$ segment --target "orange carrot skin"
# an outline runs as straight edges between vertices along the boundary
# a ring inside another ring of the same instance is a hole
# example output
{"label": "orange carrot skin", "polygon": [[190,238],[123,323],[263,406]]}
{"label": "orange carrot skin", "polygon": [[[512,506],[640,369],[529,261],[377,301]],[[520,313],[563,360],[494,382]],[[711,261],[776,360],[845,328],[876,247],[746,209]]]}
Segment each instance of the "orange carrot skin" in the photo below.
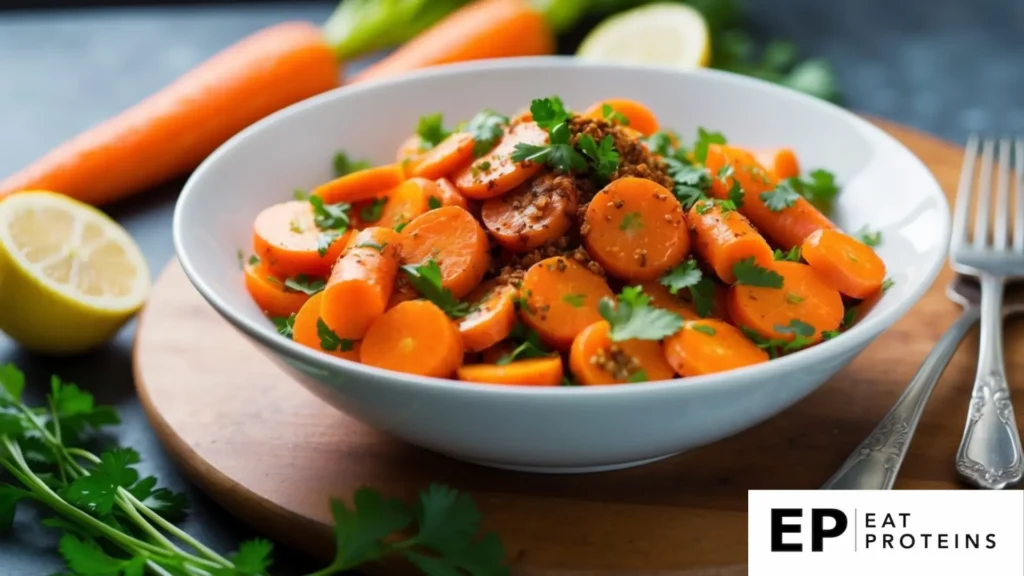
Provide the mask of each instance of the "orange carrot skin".
{"label": "orange carrot skin", "polygon": [[765,150],[755,153],[755,159],[762,165],[767,168],[774,179],[779,181],[788,179],[798,177],[800,173],[800,166],[795,152],[789,148],[779,148],[777,149]]}
{"label": "orange carrot skin", "polygon": [[381,212],[381,216],[375,224],[377,226],[392,228],[411,221],[428,211],[428,198],[436,194],[436,182],[416,177],[407,180],[398,186],[385,193],[386,202]]}
{"label": "orange carrot skin", "polygon": [[540,358],[517,361],[504,365],[488,364],[465,365],[457,368],[457,376],[459,380],[478,383],[535,386],[557,386],[561,384],[563,373],[562,361],[560,357],[556,356],[549,358]]}
{"label": "orange carrot skin", "polygon": [[435,181],[436,186],[434,197],[440,202],[442,206],[456,206],[468,210],[469,206],[467,200],[447,178],[440,178]]}
{"label": "orange carrot skin", "polygon": [[458,132],[452,134],[433,148],[419,155],[412,166],[407,167],[410,175],[431,179],[437,179],[446,176],[463,167],[473,160],[474,140],[470,134],[463,132]]}
{"label": "orange carrot skin", "polygon": [[679,295],[673,295],[668,288],[656,281],[652,281],[641,284],[642,292],[649,297],[653,306],[659,308],[671,311],[679,315],[685,320],[696,320],[701,318],[691,302],[685,300]]}
{"label": "orange carrot skin", "polygon": [[555,48],[555,37],[543,16],[525,0],[479,0],[453,12],[429,29],[356,76],[353,81],[358,82],[386,77],[435,65],[481,59],[552,54]]}
{"label": "orange carrot skin", "polygon": [[777,183],[768,171],[756,161],[751,153],[738,148],[711,143],[708,149],[706,164],[712,175],[717,175],[723,166],[732,165],[734,176],[723,179],[714,177],[712,184],[712,194],[718,199],[727,199],[734,179],[738,180],[743,191],[743,204],[739,210],[753,223],[761,233],[780,247],[787,250],[802,243],[807,236],[818,229],[836,229],[835,225],[804,198],[798,198],[794,204],[778,212],[770,210],[760,197],[761,193],[775,189]]}
{"label": "orange carrot skin", "polygon": [[484,200],[502,195],[523,183],[542,169],[541,164],[531,163],[516,163],[510,159],[518,142],[539,145],[546,144],[549,139],[548,133],[533,122],[526,122],[512,125],[497,146],[490,152],[484,155],[453,175],[452,180],[458,189],[468,198]]}
{"label": "orange carrot skin", "polygon": [[313,190],[311,194],[321,197],[326,204],[349,203],[371,200],[383,193],[401,184],[405,178],[401,165],[393,164],[360,170],[340,177],[318,186]]}
{"label": "orange carrot skin", "polygon": [[256,264],[245,264],[244,279],[247,290],[260,309],[270,317],[286,317],[293,313],[297,313],[310,297],[306,293],[290,291],[285,288],[283,279],[275,275],[261,262]]}
{"label": "orange carrot skin", "polygon": [[372,227],[361,231],[353,237],[346,252],[336,263],[325,288],[320,313],[325,322],[340,338],[354,340],[362,339],[371,323],[384,313],[393,290],[399,265],[400,235],[390,228]]}
{"label": "orange carrot skin", "polygon": [[293,323],[293,341],[316,350],[336,357],[359,362],[359,341],[344,341],[340,347],[345,349],[326,351],[321,346],[318,323],[320,319],[320,310],[323,292],[319,292],[311,297],[302,307],[296,316]]}
{"label": "orange carrot skin", "polygon": [[583,115],[594,118],[604,119],[603,106],[607,105],[627,119],[629,129],[635,130],[639,135],[647,137],[660,130],[660,125],[654,113],[646,106],[641,103],[631,99],[621,98],[610,98],[598,102],[587,109]]}
{"label": "orange carrot skin", "polygon": [[254,223],[253,240],[253,248],[255,253],[273,273],[283,278],[304,274],[312,276],[326,276],[330,274],[331,268],[342,252],[347,241],[347,233],[340,236],[320,255],[318,245],[320,232],[315,225],[312,205],[304,201],[291,201],[266,208],[258,215]]}
{"label": "orange carrot skin", "polygon": [[474,310],[457,322],[462,336],[465,349],[470,352],[479,352],[497,344],[507,338],[512,331],[516,317],[514,301],[517,292],[513,287],[506,285],[499,285],[494,281],[488,281],[477,287],[466,299],[474,305]]}
{"label": "orange carrot skin", "polygon": [[722,372],[769,361],[769,355],[744,336],[741,330],[732,325],[722,321],[710,319],[685,322],[682,330],[664,340],[663,346],[666,359],[678,374],[685,377],[691,377]]}
{"label": "orange carrot skin", "polygon": [[772,248],[741,213],[734,211],[723,212],[720,207],[709,202],[697,201],[687,215],[687,220],[693,232],[694,242],[694,250],[715,272],[723,281],[731,284],[736,280],[732,269],[737,262],[752,257],[759,266],[770,266],[774,260]]}
{"label": "orange carrot skin", "polygon": [[367,332],[360,348],[360,361],[365,364],[406,373],[443,378],[451,376],[461,364],[463,356],[462,340],[456,327],[439,307],[426,300],[413,300],[399,304],[374,321]]}
{"label": "orange carrot skin", "polygon": [[613,294],[605,279],[572,260],[561,257],[553,257],[540,261],[530,267],[523,279],[520,289],[521,304],[520,317],[526,325],[536,331],[547,344],[559,350],[568,350],[577,334],[585,328],[602,319],[597,309],[601,298],[611,298]]}
{"label": "orange carrot skin", "polygon": [[829,284],[843,294],[852,298],[861,299],[867,298],[880,289],[885,279],[886,269],[885,265],[872,248],[853,238],[836,230],[820,230],[809,235],[803,244],[801,250],[803,257],[814,270]]}
{"label": "orange carrot skin", "polygon": [[428,260],[435,260],[440,268],[442,276],[442,286],[451,291],[456,298],[464,297],[479,284],[486,273],[490,263],[489,245],[486,232],[467,210],[454,206],[433,209],[410,222],[402,231],[402,258],[404,263],[415,265],[425,264]]}
{"label": "orange carrot skin", "polygon": [[546,244],[556,241],[568,232],[575,221],[578,204],[578,192],[572,177],[543,174],[501,196],[484,201],[481,208],[481,219],[494,241],[511,252],[528,252]]}
{"label": "orange carrot skin", "polygon": [[339,86],[337,63],[319,28],[304,22],[287,22],[261,30],[217,54],[150,97],[118,115],[99,124],[64,143],[20,171],[0,181],[0,197],[26,189],[44,189],[59,192],[89,204],[100,205],[146,190],[191,170],[229,138],[252,123],[284,107]]}
{"label": "orange carrot skin", "polygon": [[647,381],[656,381],[672,379],[675,373],[664,357],[660,342],[651,340],[627,340],[614,343],[610,338],[610,325],[602,320],[587,327],[577,335],[572,344],[569,356],[570,369],[581,385],[600,385],[623,384],[629,382],[628,378],[617,377],[596,363],[595,359],[601,355],[607,355],[615,353],[623,354],[638,361],[638,369],[643,371]]}

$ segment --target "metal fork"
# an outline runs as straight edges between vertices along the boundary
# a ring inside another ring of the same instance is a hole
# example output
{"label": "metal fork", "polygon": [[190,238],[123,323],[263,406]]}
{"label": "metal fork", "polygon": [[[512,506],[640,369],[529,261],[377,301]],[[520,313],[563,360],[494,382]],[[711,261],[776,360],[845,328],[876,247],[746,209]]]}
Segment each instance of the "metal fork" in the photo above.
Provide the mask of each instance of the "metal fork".
{"label": "metal fork", "polygon": [[[974,172],[979,146],[979,139],[972,135],[967,144],[955,208],[950,248],[951,266],[960,273],[977,277],[981,285],[981,321],[978,365],[965,430],[956,458],[956,469],[964,481],[980,488],[1002,489],[1020,482],[1024,473],[1024,458],[1005,373],[1001,311],[1005,281],[1024,277],[1024,139],[1018,138],[1015,143],[1015,192],[1017,209],[1014,213],[1009,194],[1011,141],[1005,138],[997,142],[987,138],[981,145],[981,171],[978,178],[978,199],[972,236],[969,241],[967,222],[974,192]],[[999,157],[994,212],[994,224],[990,226],[993,163],[997,147]],[[1014,214],[1012,242],[1008,235],[1010,212]]]}

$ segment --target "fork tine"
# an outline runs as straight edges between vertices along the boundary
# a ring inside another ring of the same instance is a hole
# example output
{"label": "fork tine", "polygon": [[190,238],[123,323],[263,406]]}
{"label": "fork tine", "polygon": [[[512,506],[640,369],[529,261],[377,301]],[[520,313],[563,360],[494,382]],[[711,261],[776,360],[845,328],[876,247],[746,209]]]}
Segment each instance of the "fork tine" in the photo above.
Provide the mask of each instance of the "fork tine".
{"label": "fork tine", "polygon": [[970,210],[974,170],[978,149],[978,136],[972,133],[966,142],[960,181],[958,186],[951,238],[952,247],[967,242],[967,231],[966,224]]}
{"label": "fork tine", "polygon": [[979,198],[975,216],[975,225],[973,233],[973,245],[978,248],[984,247],[987,242],[988,230],[990,217],[991,181],[995,141],[991,139],[985,139],[982,146],[981,171],[979,178]]}
{"label": "fork tine", "polygon": [[1013,247],[1015,252],[1024,252],[1024,138],[1017,138],[1015,144],[1015,164],[1014,168],[1015,174],[1015,196],[1016,200],[1015,219],[1013,237]]}
{"label": "fork tine", "polygon": [[1010,162],[1011,141],[1007,138],[1002,138],[998,145],[998,158],[997,181],[995,204],[995,219],[993,237],[993,246],[998,250],[1004,250],[1007,246],[1009,216],[1012,209],[1009,196]]}

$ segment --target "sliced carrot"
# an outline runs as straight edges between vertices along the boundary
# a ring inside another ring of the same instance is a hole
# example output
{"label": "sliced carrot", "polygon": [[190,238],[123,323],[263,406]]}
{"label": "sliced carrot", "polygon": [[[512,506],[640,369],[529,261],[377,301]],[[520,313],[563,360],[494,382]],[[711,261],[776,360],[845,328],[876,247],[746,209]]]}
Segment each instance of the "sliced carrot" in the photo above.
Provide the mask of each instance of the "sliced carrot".
{"label": "sliced carrot", "polygon": [[655,280],[686,257],[690,248],[689,236],[685,232],[685,224],[681,205],[672,193],[654,181],[643,178],[627,177],[613,181],[598,193],[589,204],[581,230],[584,244],[590,256],[614,277],[631,281]]}
{"label": "sliced carrot", "polygon": [[835,330],[840,326],[844,313],[842,298],[839,292],[833,288],[811,267],[801,263],[778,261],[769,268],[783,277],[782,288],[761,287],[736,284],[732,286],[729,297],[729,309],[731,317],[736,325],[748,328],[765,338],[792,341],[800,332],[801,326],[814,328],[812,334],[801,335],[811,343],[821,341],[821,332]]}
{"label": "sliced carrot", "polygon": [[568,231],[575,220],[578,198],[578,192],[572,176],[544,174],[523,184],[506,194],[484,201],[481,210],[481,219],[495,241],[512,252],[527,252],[559,239]]}
{"label": "sliced carrot", "polygon": [[401,184],[404,179],[404,175],[401,165],[393,164],[356,171],[318,186],[311,193],[321,197],[325,203],[332,204],[345,202],[350,203],[369,200]]}
{"label": "sliced carrot", "polygon": [[602,319],[598,311],[598,303],[604,297],[612,298],[613,293],[604,279],[576,262],[563,257],[555,257],[542,260],[531,266],[524,276],[520,290],[521,308],[520,315],[525,324],[536,331],[545,342],[561,351],[569,349],[576,335],[588,326]]}
{"label": "sliced carrot", "polygon": [[360,350],[360,360],[364,364],[406,373],[443,378],[451,376],[462,363],[463,351],[462,339],[457,328],[440,308],[426,300],[413,300],[399,304],[374,321],[364,336]]}
{"label": "sliced carrot", "polygon": [[479,383],[542,386],[556,386],[561,384],[563,373],[562,361],[560,357],[530,359],[512,362],[504,365],[486,364],[464,365],[457,369],[457,376],[459,380]]}
{"label": "sliced carrot", "polygon": [[474,140],[470,134],[463,132],[457,132],[450,135],[431,149],[421,154],[409,170],[410,175],[431,179],[436,179],[447,176],[469,164],[473,158]]}
{"label": "sliced carrot", "polygon": [[396,164],[405,165],[413,159],[418,157],[422,152],[422,140],[418,134],[412,134],[401,143],[396,153]]}
{"label": "sliced carrot", "polygon": [[[432,197],[443,206],[457,206],[464,209],[468,209],[468,203],[466,199],[451,182],[446,178],[440,178],[435,181],[436,187]],[[438,206],[427,206],[432,209]]]}
{"label": "sliced carrot", "polygon": [[146,190],[191,170],[234,134],[269,114],[311,96],[339,86],[338,66],[320,28],[308,22],[286,22],[260,30],[211,57],[156,93],[128,109],[70,139],[20,171],[0,180],[0,198],[24,189],[52,190],[90,204],[103,204]]}
{"label": "sliced carrot", "polygon": [[465,296],[478,285],[487,271],[490,262],[489,245],[487,234],[469,212],[455,205],[431,210],[411,221],[402,231],[402,257],[404,263],[415,265],[423,264],[430,260],[436,260],[441,270],[443,287],[451,291],[457,299]]}
{"label": "sliced carrot", "polygon": [[609,337],[610,327],[606,321],[599,321],[587,327],[578,334],[572,344],[569,357],[570,370],[581,385],[603,385],[633,382],[668,380],[674,378],[675,374],[672,368],[666,360],[659,341],[649,340],[629,340],[614,342]]}
{"label": "sliced carrot", "polygon": [[398,233],[389,228],[371,227],[357,233],[351,241],[348,249],[335,265],[326,286],[321,307],[321,317],[339,338],[354,340],[361,339],[372,322],[383,314],[394,288],[398,268],[401,239]]}
{"label": "sliced carrot", "polygon": [[611,110],[625,117],[629,128],[646,137],[652,135],[660,129],[659,123],[653,112],[645,105],[637,101],[624,98],[611,98],[597,102],[585,111],[584,115],[593,118],[599,118],[608,119],[605,114],[604,107],[609,106]]}
{"label": "sliced carrot", "polygon": [[790,178],[798,177],[800,173],[800,167],[795,152],[789,148],[776,148],[778,149],[761,150],[754,154],[755,158],[760,164],[766,168],[775,180],[784,180]]}
{"label": "sliced carrot", "polygon": [[509,285],[499,285],[495,279],[479,285],[466,299],[473,305],[472,312],[459,320],[458,324],[466,351],[478,352],[493,346],[508,337],[512,330],[516,317],[514,301],[517,291]]}
{"label": "sliced carrot", "polygon": [[664,357],[680,376],[691,377],[727,371],[768,361],[769,355],[753,343],[736,327],[720,320],[704,319],[684,323],[683,329],[664,340]]}
{"label": "sliced carrot", "polygon": [[374,225],[378,226],[392,228],[409,222],[428,211],[429,198],[437,193],[437,186],[434,181],[415,177],[407,180],[398,186],[385,193],[386,200],[379,219]]}
{"label": "sliced carrot", "polygon": [[790,206],[779,211],[770,210],[761,197],[762,193],[774,190],[778,182],[759,164],[750,152],[735,147],[713,144],[708,149],[706,164],[712,175],[716,175],[727,165],[732,167],[732,175],[725,178],[713,178],[712,193],[716,198],[727,199],[734,180],[738,181],[743,192],[743,201],[740,210],[764,236],[785,250],[800,245],[807,236],[818,229],[837,229],[832,222],[805,199],[800,197]]}
{"label": "sliced carrot", "polygon": [[321,337],[322,329],[320,325],[322,321],[320,314],[321,301],[323,296],[323,291],[311,296],[302,307],[296,316],[293,323],[293,340],[298,343],[333,356],[353,361],[359,361],[359,341],[343,340],[339,341],[327,340],[335,348],[331,350],[324,350],[323,345],[325,339]]}
{"label": "sliced carrot", "polygon": [[886,266],[871,247],[841,232],[834,230],[819,230],[808,236],[802,245],[801,254],[811,267],[830,285],[843,294],[852,298],[863,299],[879,290],[886,277]]}
{"label": "sliced carrot", "polygon": [[253,247],[256,254],[274,274],[285,278],[302,274],[314,276],[327,276],[345,246],[347,239],[346,234],[338,235],[321,255],[320,244],[321,231],[315,226],[313,205],[305,201],[290,201],[270,206],[259,213],[254,221]]}
{"label": "sliced carrot", "polygon": [[267,315],[273,317],[286,317],[293,313],[297,313],[309,298],[309,294],[289,290],[285,288],[283,279],[273,274],[262,261],[258,263],[246,263],[244,270],[244,279],[247,290],[259,308]]}
{"label": "sliced carrot", "polygon": [[700,319],[700,317],[691,301],[684,298],[684,296],[689,296],[689,291],[685,290],[673,295],[668,288],[655,281],[641,283],[642,292],[649,297],[653,306],[674,312],[679,315],[685,320],[693,320]]}
{"label": "sliced carrot", "polygon": [[516,145],[520,143],[536,145],[543,145],[548,143],[548,134],[533,121],[512,125],[497,146],[490,152],[482,156],[454,174],[452,181],[465,196],[476,199],[485,199],[499,196],[518,186],[542,169],[542,165],[532,162],[518,163],[510,159]]}
{"label": "sliced carrot", "polygon": [[772,248],[741,213],[734,211],[723,212],[719,205],[708,201],[697,201],[687,214],[687,220],[693,233],[694,243],[693,248],[697,255],[710,265],[720,279],[731,284],[736,280],[732,269],[736,263],[752,257],[759,266],[770,266],[774,260]]}

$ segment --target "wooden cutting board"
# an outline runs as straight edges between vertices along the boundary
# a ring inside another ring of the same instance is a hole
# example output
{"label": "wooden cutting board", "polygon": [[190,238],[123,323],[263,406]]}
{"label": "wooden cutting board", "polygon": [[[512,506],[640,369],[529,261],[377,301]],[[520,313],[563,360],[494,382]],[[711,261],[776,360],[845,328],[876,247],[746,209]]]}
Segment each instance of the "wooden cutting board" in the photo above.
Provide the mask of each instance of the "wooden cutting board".
{"label": "wooden cutting board", "polygon": [[[952,273],[947,269],[915,308],[824,387],[776,418],[730,439],[640,468],[589,475],[551,476],[493,470],[455,461],[394,440],[344,416],[289,379],[209,307],[187,280],[176,261],[161,276],[142,315],[134,350],[134,367],[139,396],[160,439],[193,480],[222,505],[270,537],[319,556],[330,557],[332,546],[328,498],[349,496],[365,484],[407,498],[434,481],[471,492],[484,513],[486,529],[500,534],[517,574],[622,576],[664,574],[721,576],[746,573],[746,503],[749,489],[813,489],[820,486],[887,412],[934,343],[960,310],[942,295]],[[973,334],[955,357],[932,397],[900,475],[897,488],[957,488],[953,462],[966,414],[974,367],[976,338]],[[879,123],[925,160],[952,199],[961,160],[961,148],[894,124]],[[1008,353],[1009,373],[1017,397],[1024,397],[1024,356]],[[1021,341],[1024,332],[1009,328],[1009,346]]]}

